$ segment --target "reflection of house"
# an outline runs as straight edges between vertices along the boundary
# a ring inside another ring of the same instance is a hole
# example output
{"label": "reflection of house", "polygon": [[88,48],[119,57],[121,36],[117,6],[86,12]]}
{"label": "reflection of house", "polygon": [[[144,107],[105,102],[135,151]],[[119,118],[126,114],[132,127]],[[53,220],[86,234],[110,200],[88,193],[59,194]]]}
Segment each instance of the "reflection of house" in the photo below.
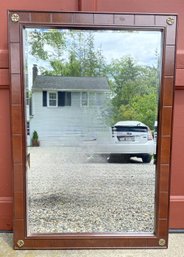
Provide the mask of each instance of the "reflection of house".
{"label": "reflection of house", "polygon": [[98,77],[73,77],[51,76],[44,76],[38,75],[33,72],[34,80],[32,91],[32,115],[30,121],[30,132],[31,136],[35,129],[38,133],[41,145],[54,143],[52,144],[74,144],[80,141],[87,140],[96,140],[99,134],[103,134],[103,131],[107,129],[103,115],[107,101],[106,102],[109,90],[108,82],[106,78]]}

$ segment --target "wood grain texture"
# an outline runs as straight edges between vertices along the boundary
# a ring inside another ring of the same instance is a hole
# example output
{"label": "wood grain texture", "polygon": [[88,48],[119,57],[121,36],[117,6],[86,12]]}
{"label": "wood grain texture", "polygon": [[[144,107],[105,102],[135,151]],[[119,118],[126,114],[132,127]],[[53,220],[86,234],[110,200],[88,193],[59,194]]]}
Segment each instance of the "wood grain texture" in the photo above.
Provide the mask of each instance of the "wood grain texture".
{"label": "wood grain texture", "polygon": [[22,96],[21,88],[20,75],[18,74],[12,74],[11,77],[11,104],[14,105],[20,105],[21,103],[21,94]]}
{"label": "wood grain texture", "polygon": [[164,107],[163,106],[162,117],[163,117],[162,120],[162,135],[165,136],[171,136],[171,132],[172,118],[172,107],[168,106]]}
{"label": "wood grain texture", "polygon": [[173,46],[169,46],[171,45],[167,46],[166,45],[165,61],[164,75],[167,76],[174,76],[175,68],[174,70],[175,66],[175,47]]}
{"label": "wood grain texture", "polygon": [[74,22],[74,14],[72,13],[53,13],[52,16],[52,22],[57,23],[63,23],[68,24],[68,23],[70,24]]}
{"label": "wood grain texture", "polygon": [[174,88],[173,90],[174,84],[174,82],[173,77],[165,77],[163,84],[163,105],[166,106],[172,106],[173,104],[173,94]]}
{"label": "wood grain texture", "polygon": [[158,214],[159,219],[167,219],[168,211],[169,203],[168,196],[168,192],[161,192],[160,195],[160,206]]}
{"label": "wood grain texture", "polygon": [[94,15],[89,13],[88,14],[84,14],[82,17],[79,13],[75,13],[77,14],[74,14],[74,23],[81,24],[93,24],[94,22]]}
{"label": "wood grain texture", "polygon": [[135,25],[138,26],[144,26],[146,22],[147,26],[154,26],[155,24],[155,16],[153,15],[137,15],[139,14],[135,15]]}
{"label": "wood grain texture", "polygon": [[169,169],[169,165],[167,164],[165,165],[161,165],[160,168],[160,191],[163,192],[169,192],[169,173],[170,173]]}
{"label": "wood grain texture", "polygon": [[31,20],[32,22],[41,23],[50,23],[51,21],[51,14],[49,13],[44,13],[34,12],[36,13],[31,13],[30,18],[31,16]]}
{"label": "wood grain texture", "polygon": [[21,106],[13,106],[12,109],[12,115],[14,118],[14,122],[12,124],[12,133],[15,134],[21,134],[22,130],[23,130],[22,127],[22,119]]}
{"label": "wood grain texture", "polygon": [[11,73],[20,74],[20,68],[21,70],[20,63],[20,49],[21,47],[19,43],[11,43],[10,50],[11,65],[10,67]]}
{"label": "wood grain texture", "polygon": [[24,217],[24,211],[25,205],[24,208],[21,208],[22,204],[24,201],[24,196],[23,192],[15,192],[14,195],[14,214],[17,218],[18,219],[23,219]]}
{"label": "wood grain texture", "polygon": [[9,35],[10,35],[9,37],[9,41],[12,42],[16,43],[20,41],[19,25],[19,24],[18,22],[14,23],[12,21],[12,24],[10,28]]}
{"label": "wood grain texture", "polygon": [[[22,144],[23,139],[21,134],[19,135],[14,135],[14,133],[12,138],[13,150],[13,158],[14,164],[18,163],[22,163],[23,161],[23,142]],[[14,117],[13,115],[13,122],[15,122]]]}
{"label": "wood grain texture", "polygon": [[168,227],[168,219],[159,219],[159,223],[158,221],[159,227],[158,229],[159,237],[165,239],[167,242]]}
{"label": "wood grain texture", "polygon": [[25,186],[24,183],[24,172],[23,167],[21,163],[17,163],[15,164],[14,165],[14,172],[16,175],[15,174],[14,185],[14,192],[17,193],[21,193],[19,192],[23,193],[24,191]]}
{"label": "wood grain texture", "polygon": [[170,162],[170,148],[171,138],[169,137],[161,137],[161,142],[160,146],[161,144],[160,159],[160,163],[163,164],[169,164]]}
{"label": "wood grain texture", "polygon": [[113,24],[113,20],[114,20],[113,14],[102,14],[99,16],[98,14],[94,14],[94,24],[101,25]]}
{"label": "wood grain texture", "polygon": [[118,25],[126,25],[133,26],[134,24],[134,15],[127,15],[119,14],[115,14],[114,17],[114,23]]}

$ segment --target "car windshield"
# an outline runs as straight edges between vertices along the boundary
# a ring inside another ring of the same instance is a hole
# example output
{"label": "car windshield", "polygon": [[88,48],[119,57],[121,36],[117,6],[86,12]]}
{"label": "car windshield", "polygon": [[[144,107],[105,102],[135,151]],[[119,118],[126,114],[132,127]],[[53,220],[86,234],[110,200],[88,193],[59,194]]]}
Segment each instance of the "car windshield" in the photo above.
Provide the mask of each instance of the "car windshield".
{"label": "car windshield", "polygon": [[124,131],[128,132],[126,131],[131,132],[147,132],[148,130],[148,128],[144,126],[115,126],[117,132],[118,131],[122,131],[120,132]]}

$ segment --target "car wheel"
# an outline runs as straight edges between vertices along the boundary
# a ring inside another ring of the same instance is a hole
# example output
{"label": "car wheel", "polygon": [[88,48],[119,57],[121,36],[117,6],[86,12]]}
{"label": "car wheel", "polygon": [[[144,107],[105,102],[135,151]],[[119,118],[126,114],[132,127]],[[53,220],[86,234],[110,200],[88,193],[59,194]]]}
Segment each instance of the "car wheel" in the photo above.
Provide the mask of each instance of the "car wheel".
{"label": "car wheel", "polygon": [[142,159],[143,163],[150,163],[152,159],[152,155],[146,154],[142,156]]}

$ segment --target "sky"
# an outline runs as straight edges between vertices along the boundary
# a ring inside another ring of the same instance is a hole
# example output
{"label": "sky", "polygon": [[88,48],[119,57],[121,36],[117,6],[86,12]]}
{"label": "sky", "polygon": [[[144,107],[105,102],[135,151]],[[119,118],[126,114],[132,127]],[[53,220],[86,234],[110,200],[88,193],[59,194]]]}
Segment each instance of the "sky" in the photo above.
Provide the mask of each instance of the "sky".
{"label": "sky", "polygon": [[120,58],[127,55],[133,57],[136,61],[138,63],[142,65],[147,65],[151,66],[157,64],[157,59],[155,55],[156,50],[160,55],[161,47],[161,32],[157,31],[132,31],[134,32],[126,31],[110,31],[108,32],[97,32],[95,38],[95,43],[96,47],[101,47],[104,54],[109,62],[113,58]]}

